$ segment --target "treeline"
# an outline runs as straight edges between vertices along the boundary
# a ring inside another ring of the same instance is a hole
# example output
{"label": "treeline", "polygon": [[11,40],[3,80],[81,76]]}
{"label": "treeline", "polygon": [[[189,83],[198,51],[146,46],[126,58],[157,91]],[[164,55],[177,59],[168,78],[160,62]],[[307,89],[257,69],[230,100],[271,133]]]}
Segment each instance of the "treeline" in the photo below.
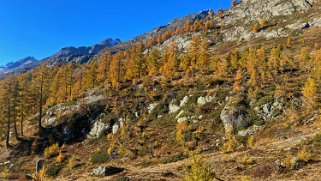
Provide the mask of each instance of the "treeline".
{"label": "treeline", "polygon": [[209,42],[204,36],[194,36],[188,49],[183,49],[174,42],[170,43],[165,49],[147,48],[142,42],[127,50],[114,54],[104,53],[99,61],[91,61],[83,65],[75,64],[69,64],[49,67],[45,64],[24,74],[8,77],[0,82],[1,129],[6,131],[6,143],[9,147],[10,131],[12,130],[17,141],[24,135],[24,124],[32,115],[36,115],[34,120],[38,120],[39,135],[42,131],[41,120],[44,110],[56,104],[74,101],[85,96],[87,91],[99,86],[106,90],[111,89],[120,89],[124,83],[135,83],[140,80],[149,79],[160,75],[164,84],[176,78],[183,76],[190,78],[194,75],[208,75],[218,79],[228,79],[234,82],[233,88],[234,92],[244,92],[254,98],[267,86],[273,85],[276,97],[283,96],[286,92],[287,81],[294,72],[300,72],[304,75],[308,75],[306,84],[301,90],[308,108],[314,108],[317,102],[317,88],[321,82],[321,50],[315,51],[312,55],[307,48],[302,48],[299,55],[292,53],[284,46],[276,46],[270,49],[258,48],[251,48],[240,52],[236,49],[232,51],[224,58],[219,58],[210,51]]}

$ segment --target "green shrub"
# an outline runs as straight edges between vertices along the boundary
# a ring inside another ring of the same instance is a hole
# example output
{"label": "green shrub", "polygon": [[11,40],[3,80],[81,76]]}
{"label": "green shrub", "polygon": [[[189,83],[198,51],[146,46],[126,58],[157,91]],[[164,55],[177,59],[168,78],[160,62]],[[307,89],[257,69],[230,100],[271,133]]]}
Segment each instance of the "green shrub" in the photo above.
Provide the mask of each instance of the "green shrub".
{"label": "green shrub", "polygon": [[108,157],[109,159],[107,151],[94,151],[96,152],[92,153],[90,160],[90,162],[94,164],[101,163],[106,163],[104,162],[108,161]]}
{"label": "green shrub", "polygon": [[62,168],[61,165],[56,164],[52,164],[47,167],[45,172],[48,177],[53,177],[57,176]]}

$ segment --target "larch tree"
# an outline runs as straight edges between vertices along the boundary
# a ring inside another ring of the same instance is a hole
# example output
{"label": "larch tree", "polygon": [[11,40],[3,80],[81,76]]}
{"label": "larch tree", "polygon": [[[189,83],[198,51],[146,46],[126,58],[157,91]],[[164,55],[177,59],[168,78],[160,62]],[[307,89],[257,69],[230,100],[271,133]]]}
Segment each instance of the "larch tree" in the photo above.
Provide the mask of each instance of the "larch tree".
{"label": "larch tree", "polygon": [[198,36],[194,36],[188,50],[189,54],[191,58],[191,63],[192,67],[197,68],[197,63],[199,55],[199,46],[201,42],[200,37]]}
{"label": "larch tree", "polygon": [[20,106],[20,101],[21,101],[19,93],[20,91],[20,86],[18,80],[16,76],[14,76],[12,81],[13,86],[11,92],[11,96],[10,96],[12,100],[12,114],[13,124],[14,132],[16,140],[20,140],[20,138],[18,134],[18,128],[17,126],[18,116],[20,112],[19,109],[20,109],[19,104]]}
{"label": "larch tree", "polygon": [[18,103],[20,103],[19,108],[20,106],[20,130],[21,136],[24,136],[24,122],[26,117],[31,114],[32,103],[31,84],[32,77],[31,74],[26,73],[28,74],[23,74],[19,76],[20,88],[20,100],[22,100]]}
{"label": "larch tree", "polygon": [[199,54],[197,63],[197,67],[201,70],[203,71],[208,70],[208,66],[210,61],[211,55],[210,51],[209,50],[209,46],[208,41],[204,38],[201,43],[199,49]]}
{"label": "larch tree", "polygon": [[260,79],[262,82],[263,84],[266,80],[267,76],[267,62],[265,50],[262,46],[261,48],[257,50],[256,54],[258,67],[257,67],[259,75],[260,75]]}
{"label": "larch tree", "polygon": [[191,21],[189,20],[187,20],[184,25],[184,32],[189,32],[190,30],[191,25]]}
{"label": "larch tree", "polygon": [[168,78],[171,79],[173,78],[175,74],[178,69],[179,62],[178,55],[178,48],[175,42],[172,42],[170,46],[166,49],[163,57],[166,59],[163,66],[161,68],[161,72],[164,78]]}
{"label": "larch tree", "polygon": [[123,56],[122,53],[117,53],[119,54],[114,55],[112,60],[111,63],[109,73],[108,75],[113,87],[115,88],[119,88],[122,77],[122,60]]}
{"label": "larch tree", "polygon": [[38,99],[38,105],[37,103],[38,109],[38,131],[40,136],[42,136],[44,132],[43,133],[44,130],[41,122],[43,114],[43,108],[45,104],[49,94],[49,83],[51,76],[49,70],[49,69],[46,64],[44,64],[40,66],[36,73],[36,78],[35,76],[34,82]]}
{"label": "larch tree", "polygon": [[99,83],[104,83],[106,80],[108,76],[108,72],[112,58],[111,54],[109,52],[105,52],[101,55],[98,65],[98,73],[97,78]]}
{"label": "larch tree", "polygon": [[1,111],[4,116],[2,117],[6,119],[6,138],[5,143],[7,148],[9,148],[11,147],[10,142],[10,134],[11,130],[12,114],[13,110],[12,99],[12,90],[14,86],[14,83],[11,76],[10,77],[6,77],[6,78],[4,81],[2,86],[1,87],[2,98],[1,103]]}
{"label": "larch tree", "polygon": [[232,71],[236,70],[239,66],[239,61],[240,57],[238,49],[234,49],[230,54],[230,58],[231,66]]}
{"label": "larch tree", "polygon": [[241,69],[238,69],[235,76],[233,87],[233,91],[237,93],[237,92],[241,92],[239,91],[243,90],[242,84],[242,80],[243,76],[242,71]]}
{"label": "larch tree", "polygon": [[257,68],[258,68],[256,58],[253,54],[254,53],[250,53],[248,59],[248,64],[247,68],[248,72],[250,75],[250,79],[248,81],[249,85],[255,88],[258,87],[259,80]]}
{"label": "larch tree", "polygon": [[303,98],[306,105],[308,109],[309,110],[313,109],[316,105],[317,101],[317,86],[314,79],[310,78],[308,78],[303,88],[302,89]]}
{"label": "larch tree", "polygon": [[315,79],[317,83],[317,84],[321,85],[321,49],[319,49],[315,54],[314,61],[313,65],[314,63],[314,65],[312,74]]}
{"label": "larch tree", "polygon": [[84,73],[84,84],[85,90],[91,89],[95,88],[98,84],[97,77],[97,62],[95,61],[91,61],[87,63],[85,67],[86,67],[86,69]]}
{"label": "larch tree", "polygon": [[72,87],[71,100],[75,100],[75,99],[80,97],[83,96],[85,91],[84,88],[83,83],[84,85],[84,71],[86,71],[82,68],[84,67],[79,67],[79,65],[75,72],[75,82]]}
{"label": "larch tree", "polygon": [[150,53],[147,56],[147,67],[148,75],[154,75],[158,73],[159,71],[160,66],[161,54],[159,50],[155,48],[153,49],[152,49]]}

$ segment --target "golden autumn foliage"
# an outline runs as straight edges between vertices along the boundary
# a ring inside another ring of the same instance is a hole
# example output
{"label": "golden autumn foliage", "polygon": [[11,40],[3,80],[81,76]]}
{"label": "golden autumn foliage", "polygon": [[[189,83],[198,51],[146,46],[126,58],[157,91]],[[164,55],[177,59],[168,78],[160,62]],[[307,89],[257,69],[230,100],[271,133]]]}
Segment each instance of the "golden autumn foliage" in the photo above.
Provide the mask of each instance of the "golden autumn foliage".
{"label": "golden autumn foliage", "polygon": [[314,79],[310,78],[308,78],[302,90],[303,97],[308,109],[311,109],[315,107],[317,102],[317,87]]}

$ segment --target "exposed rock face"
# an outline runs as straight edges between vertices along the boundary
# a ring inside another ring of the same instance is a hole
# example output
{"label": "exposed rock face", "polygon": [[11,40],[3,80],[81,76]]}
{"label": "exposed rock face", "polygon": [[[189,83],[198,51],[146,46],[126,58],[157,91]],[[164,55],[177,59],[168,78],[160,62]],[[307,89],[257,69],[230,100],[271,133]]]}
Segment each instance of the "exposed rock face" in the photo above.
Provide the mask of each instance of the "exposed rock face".
{"label": "exposed rock face", "polygon": [[259,21],[263,17],[268,19],[274,16],[284,16],[289,15],[300,12],[306,11],[312,8],[313,0],[309,1],[303,0],[263,0],[259,1],[255,0],[242,0],[237,6],[227,11],[223,14],[223,20],[224,24],[232,24],[237,22],[241,22],[248,23],[252,21]]}
{"label": "exposed rock face", "polygon": [[81,108],[80,107],[79,105],[70,105],[66,106],[62,104],[58,104],[48,109],[45,115],[42,119],[42,126],[46,128],[49,127],[54,127],[60,124],[59,118],[72,114]]}
{"label": "exposed rock face", "polygon": [[222,120],[225,130],[227,130],[229,126],[232,126],[234,128],[241,127],[247,125],[249,121],[247,117],[247,113],[240,107],[237,105],[233,105],[231,102],[227,103],[220,115],[220,119]]}

